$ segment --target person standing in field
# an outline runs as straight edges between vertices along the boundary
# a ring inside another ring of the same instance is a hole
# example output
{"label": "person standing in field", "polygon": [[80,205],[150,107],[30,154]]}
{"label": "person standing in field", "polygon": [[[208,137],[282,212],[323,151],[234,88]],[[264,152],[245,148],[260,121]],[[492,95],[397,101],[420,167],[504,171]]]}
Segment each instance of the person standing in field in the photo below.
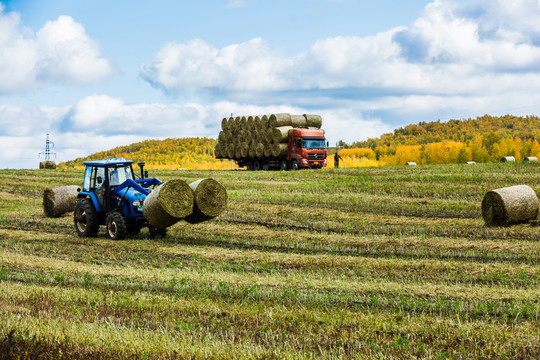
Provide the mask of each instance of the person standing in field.
{"label": "person standing in field", "polygon": [[336,152],[334,156],[334,166],[335,168],[339,168],[339,161],[342,160],[343,160],[340,155],[339,155],[337,151]]}

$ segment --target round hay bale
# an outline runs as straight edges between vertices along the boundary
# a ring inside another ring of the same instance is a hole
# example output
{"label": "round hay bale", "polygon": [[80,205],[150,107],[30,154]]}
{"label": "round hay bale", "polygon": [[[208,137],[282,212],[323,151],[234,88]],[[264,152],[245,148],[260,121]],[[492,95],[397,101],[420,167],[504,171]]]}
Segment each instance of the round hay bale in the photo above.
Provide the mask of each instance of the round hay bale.
{"label": "round hay bale", "polygon": [[233,159],[235,156],[235,147],[234,143],[229,143],[227,146],[227,158]]}
{"label": "round hay bale", "polygon": [[56,169],[56,163],[53,161],[47,160],[49,161],[46,161],[40,162],[39,167],[39,169]]}
{"label": "round hay bale", "polygon": [[261,127],[263,130],[268,128],[269,126],[269,119],[267,115],[262,115],[261,120]]}
{"label": "round hay bale", "polygon": [[512,156],[508,156],[501,158],[500,162],[515,162],[515,158]]}
{"label": "round hay bale", "polygon": [[417,166],[417,163],[415,162],[408,162],[404,165],[409,166]]}
{"label": "round hay bale", "polygon": [[291,126],[294,128],[307,128],[307,119],[302,115],[292,115],[290,116],[291,120]]}
{"label": "round hay bale", "polygon": [[248,116],[247,119],[247,127],[251,132],[255,127],[255,123],[254,116]]}
{"label": "round hay bale", "polygon": [[256,157],[261,158],[264,156],[264,147],[263,143],[260,142],[256,144]]}
{"label": "round hay bale", "polygon": [[256,157],[256,144],[258,143],[253,142],[249,145],[248,154],[250,158],[252,158]]}
{"label": "round hay bale", "polygon": [[272,133],[272,141],[276,143],[278,143],[287,142],[289,137],[289,131],[293,129],[293,127],[291,126],[281,126],[283,127],[279,127],[271,129]]}
{"label": "round hay bale", "polygon": [[507,226],[513,224],[526,222],[537,218],[539,207],[538,199],[534,190],[530,187],[526,185],[517,185],[509,187],[492,190],[486,193],[482,202],[482,215],[487,226]]}
{"label": "round hay bale", "polygon": [[303,115],[306,119],[306,121],[308,128],[316,128],[318,129],[322,127],[322,118],[320,115],[310,114],[303,114]]}
{"label": "round hay bale", "polygon": [[271,157],[272,155],[272,145],[269,143],[265,143],[264,146],[264,156],[267,157]]}
{"label": "round hay bale", "polygon": [[249,146],[247,142],[242,142],[240,146],[240,149],[241,157],[244,158],[248,157],[249,151]]}
{"label": "round hay bale", "polygon": [[287,154],[288,148],[288,144],[286,143],[273,143],[272,146],[272,156],[277,157],[283,156]]}
{"label": "round hay bale", "polygon": [[193,213],[183,219],[189,223],[194,224],[209,220],[221,214],[227,208],[227,192],[224,186],[217,181],[211,178],[206,179],[201,179],[191,183],[189,185],[194,194],[194,200]]}
{"label": "round hay bale", "polygon": [[54,188],[49,188],[44,190],[43,197],[43,204],[44,216],[53,218],[59,217],[68,212],[72,212],[77,201],[78,190],[79,186],[75,185],[71,185]]}
{"label": "round hay bale", "polygon": [[223,131],[226,131],[228,128],[228,123],[229,119],[227,118],[223,118],[221,123],[221,127]]}
{"label": "round hay bale", "polygon": [[183,180],[174,179],[164,183],[151,192],[146,198],[143,204],[143,214],[150,224],[158,228],[164,229],[174,224],[183,218],[193,213],[194,201],[194,195],[190,186]]}
{"label": "round hay bale", "polygon": [[271,114],[269,118],[268,125],[268,126],[273,128],[283,126],[292,126],[291,117],[288,113],[278,113],[276,114]]}
{"label": "round hay bale", "polygon": [[266,129],[263,140],[263,142],[269,143],[273,142],[274,135],[273,128],[270,128]]}
{"label": "round hay bale", "polygon": [[527,157],[523,160],[526,162],[536,162],[538,161],[537,157],[535,157],[529,156],[531,157]]}

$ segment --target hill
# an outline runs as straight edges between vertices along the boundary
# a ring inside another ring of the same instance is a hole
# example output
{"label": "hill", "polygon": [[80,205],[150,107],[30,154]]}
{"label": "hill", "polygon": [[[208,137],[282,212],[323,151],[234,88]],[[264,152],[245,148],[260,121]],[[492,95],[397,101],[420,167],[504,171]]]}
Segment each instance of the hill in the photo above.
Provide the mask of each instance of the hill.
{"label": "hill", "polygon": [[339,153],[343,157],[365,158],[374,161],[379,165],[401,165],[409,161],[414,161],[420,164],[441,163],[459,163],[469,161],[484,162],[500,160],[503,156],[513,156],[519,161],[527,156],[540,156],[540,118],[535,116],[520,117],[509,115],[498,117],[486,115],[474,119],[427,122],[410,125],[397,129],[392,133],[385,134],[378,138],[357,142],[351,145],[340,143],[346,150]]}
{"label": "hill", "polygon": [[180,168],[193,169],[226,169],[230,168],[230,162],[222,160],[218,160],[214,159],[214,150],[216,139],[200,138],[187,138],[173,139],[169,138],[162,140],[148,140],[114,148],[109,150],[100,152],[84,157],[62,163],[59,166],[66,168],[75,168],[82,167],[84,161],[120,157],[132,160],[136,162],[141,161],[145,161],[148,167],[154,169],[176,169]]}

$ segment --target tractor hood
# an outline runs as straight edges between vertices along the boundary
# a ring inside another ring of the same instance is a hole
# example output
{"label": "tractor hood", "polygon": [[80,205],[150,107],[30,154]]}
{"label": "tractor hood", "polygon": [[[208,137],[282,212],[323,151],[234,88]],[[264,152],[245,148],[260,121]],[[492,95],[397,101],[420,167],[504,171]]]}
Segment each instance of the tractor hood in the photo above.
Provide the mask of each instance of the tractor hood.
{"label": "tractor hood", "polygon": [[139,201],[142,203],[146,199],[146,195],[137,190],[133,188],[129,187],[130,188],[124,188],[117,192],[117,196],[122,197],[123,197],[129,201],[129,203],[133,203],[135,201]]}

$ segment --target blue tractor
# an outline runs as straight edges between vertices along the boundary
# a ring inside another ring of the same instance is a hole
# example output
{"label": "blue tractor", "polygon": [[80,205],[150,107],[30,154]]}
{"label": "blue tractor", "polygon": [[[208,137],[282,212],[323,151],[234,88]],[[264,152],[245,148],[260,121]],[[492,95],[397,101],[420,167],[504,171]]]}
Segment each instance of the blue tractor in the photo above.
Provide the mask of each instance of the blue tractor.
{"label": "blue tractor", "polygon": [[148,172],[144,170],[144,162],[138,163],[140,170],[140,177],[136,176],[132,166],[133,162],[122,158],[114,158],[83,162],[86,167],[82,191],[78,193],[78,200],[74,209],[74,219],[75,229],[80,237],[97,237],[100,225],[105,225],[108,237],[114,240],[121,240],[127,236],[137,234],[143,227],[148,227],[151,237],[164,237],[167,230],[154,227],[148,223],[143,214],[143,202],[155,186],[162,184],[158,178],[148,178]]}

